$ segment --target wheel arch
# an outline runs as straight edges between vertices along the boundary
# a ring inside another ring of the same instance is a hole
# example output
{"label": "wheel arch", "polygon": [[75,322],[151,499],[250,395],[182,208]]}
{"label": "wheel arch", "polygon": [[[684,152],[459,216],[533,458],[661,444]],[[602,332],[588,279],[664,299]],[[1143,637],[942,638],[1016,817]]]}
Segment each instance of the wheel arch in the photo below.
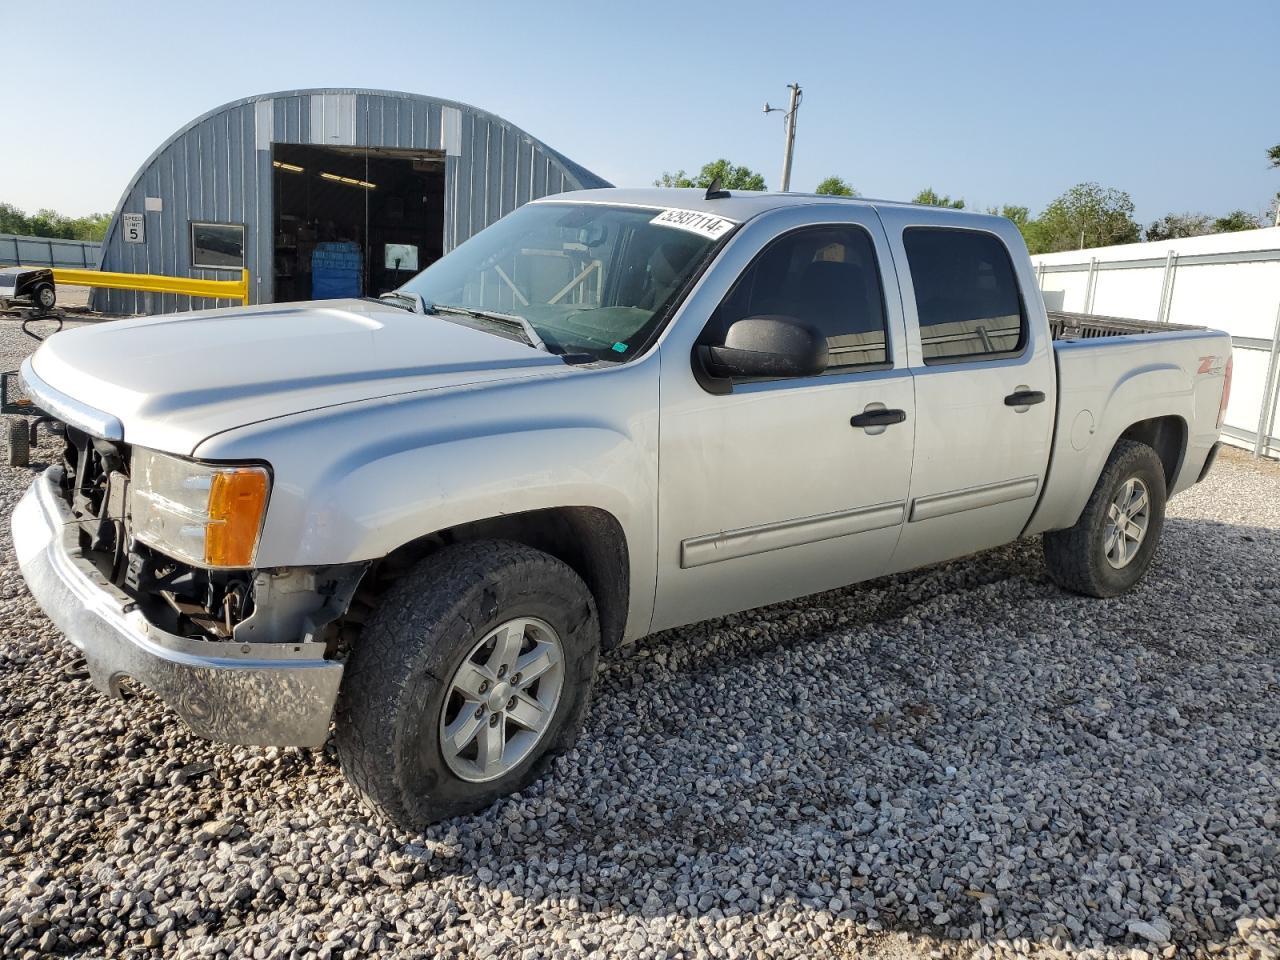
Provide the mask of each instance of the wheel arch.
{"label": "wheel arch", "polygon": [[1143,443],[1154,449],[1163,463],[1167,489],[1172,490],[1186,454],[1188,433],[1188,428],[1185,418],[1172,414],[1139,421],[1126,428],[1113,444],[1111,450],[1122,440],[1131,440]]}
{"label": "wheel arch", "polygon": [[398,575],[423,558],[452,544],[478,540],[508,540],[538,549],[564,562],[580,576],[595,600],[600,621],[602,649],[609,650],[619,645],[625,635],[629,611],[631,565],[626,534],[622,524],[612,513],[594,506],[564,506],[530,510],[473,520],[447,527],[403,543],[374,565],[366,575],[365,595],[382,593]]}
{"label": "wheel arch", "polygon": [[1154,449],[1163,465],[1168,494],[1172,495],[1187,454],[1189,430],[1186,418],[1180,414],[1161,414],[1132,421],[1121,429],[1112,426],[1110,442],[1089,444],[1085,450],[1072,450],[1070,436],[1060,423],[1054,440],[1054,459],[1045,482],[1045,492],[1024,532],[1028,535],[1069,528],[1078,520],[1112,453],[1123,439],[1140,442]]}

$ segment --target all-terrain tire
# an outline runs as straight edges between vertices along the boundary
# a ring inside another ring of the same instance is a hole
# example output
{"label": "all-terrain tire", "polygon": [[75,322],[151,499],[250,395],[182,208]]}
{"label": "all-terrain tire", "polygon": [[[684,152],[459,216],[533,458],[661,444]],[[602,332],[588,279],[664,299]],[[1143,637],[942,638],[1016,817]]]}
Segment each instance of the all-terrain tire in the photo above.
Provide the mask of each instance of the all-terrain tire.
{"label": "all-terrain tire", "polygon": [[[503,796],[521,790],[542,774],[552,758],[574,745],[586,715],[598,655],[600,631],[595,603],[589,589],[570,567],[547,554],[516,542],[485,540],[451,545],[429,556],[412,568],[386,593],[358,639],[347,663],[337,708],[335,740],[345,777],[377,812],[404,830],[418,830],[436,821],[481,810]],[[478,641],[503,622],[520,617],[539,618],[558,633],[564,656],[563,686],[551,720],[531,754],[499,779],[478,783],[465,780],[452,773],[440,745],[440,726],[450,678]]]}
{"label": "all-terrain tire", "polygon": [[24,417],[12,416],[7,418],[6,428],[7,436],[7,462],[9,466],[25,467],[30,465],[30,438],[28,421]]}
{"label": "all-terrain tire", "polygon": [[[1154,449],[1140,442],[1120,439],[1109,457],[1083,512],[1073,527],[1044,534],[1043,546],[1047,569],[1052,579],[1063,588],[1080,594],[1102,598],[1114,597],[1131,589],[1149,569],[1162,533],[1167,495],[1164,465]],[[1128,481],[1135,478],[1145,485],[1149,498],[1149,509],[1145,534],[1132,560],[1119,569],[1108,562],[1106,537],[1109,507]]]}

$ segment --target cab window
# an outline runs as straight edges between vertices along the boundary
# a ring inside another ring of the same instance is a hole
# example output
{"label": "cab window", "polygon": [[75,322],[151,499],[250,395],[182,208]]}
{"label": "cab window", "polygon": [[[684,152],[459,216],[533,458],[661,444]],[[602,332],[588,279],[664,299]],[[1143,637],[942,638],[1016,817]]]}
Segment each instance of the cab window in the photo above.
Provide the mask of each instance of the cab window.
{"label": "cab window", "polygon": [[888,362],[886,313],[880,274],[870,234],[858,226],[823,226],[799,229],[776,239],[754,259],[718,308],[700,342],[721,344],[730,326],[739,319],[764,315],[784,315],[818,330],[827,339],[829,354],[828,374]]}
{"label": "cab window", "polygon": [[1026,343],[1027,323],[1013,267],[1006,247],[995,235],[981,231],[946,228],[910,228],[904,231],[903,240],[915,295],[923,355],[926,364],[1005,355],[1019,352]]}

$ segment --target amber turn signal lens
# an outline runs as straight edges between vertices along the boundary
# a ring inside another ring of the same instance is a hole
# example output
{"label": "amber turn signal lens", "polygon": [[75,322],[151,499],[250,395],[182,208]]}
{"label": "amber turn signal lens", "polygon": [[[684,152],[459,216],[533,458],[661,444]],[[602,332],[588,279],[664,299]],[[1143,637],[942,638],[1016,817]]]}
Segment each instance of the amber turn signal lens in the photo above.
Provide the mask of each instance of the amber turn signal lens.
{"label": "amber turn signal lens", "polygon": [[265,470],[257,467],[242,467],[218,472],[213,475],[208,504],[208,522],[205,541],[205,561],[209,566],[230,567],[246,567],[251,565],[261,527],[267,499],[269,480]]}

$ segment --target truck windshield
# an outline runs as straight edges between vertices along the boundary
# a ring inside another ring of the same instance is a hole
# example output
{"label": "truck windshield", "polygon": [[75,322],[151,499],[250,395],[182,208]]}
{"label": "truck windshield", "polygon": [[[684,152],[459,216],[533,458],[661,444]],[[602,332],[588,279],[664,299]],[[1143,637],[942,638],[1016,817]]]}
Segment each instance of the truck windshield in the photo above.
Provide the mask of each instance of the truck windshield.
{"label": "truck windshield", "polygon": [[530,203],[482,231],[401,287],[449,320],[467,317],[488,331],[502,328],[475,315],[487,312],[506,316],[527,321],[550,352],[564,354],[584,354],[598,360],[624,361],[638,353],[694,275],[732,228],[732,223],[692,214],[679,225],[654,221],[663,211],[590,204]]}

